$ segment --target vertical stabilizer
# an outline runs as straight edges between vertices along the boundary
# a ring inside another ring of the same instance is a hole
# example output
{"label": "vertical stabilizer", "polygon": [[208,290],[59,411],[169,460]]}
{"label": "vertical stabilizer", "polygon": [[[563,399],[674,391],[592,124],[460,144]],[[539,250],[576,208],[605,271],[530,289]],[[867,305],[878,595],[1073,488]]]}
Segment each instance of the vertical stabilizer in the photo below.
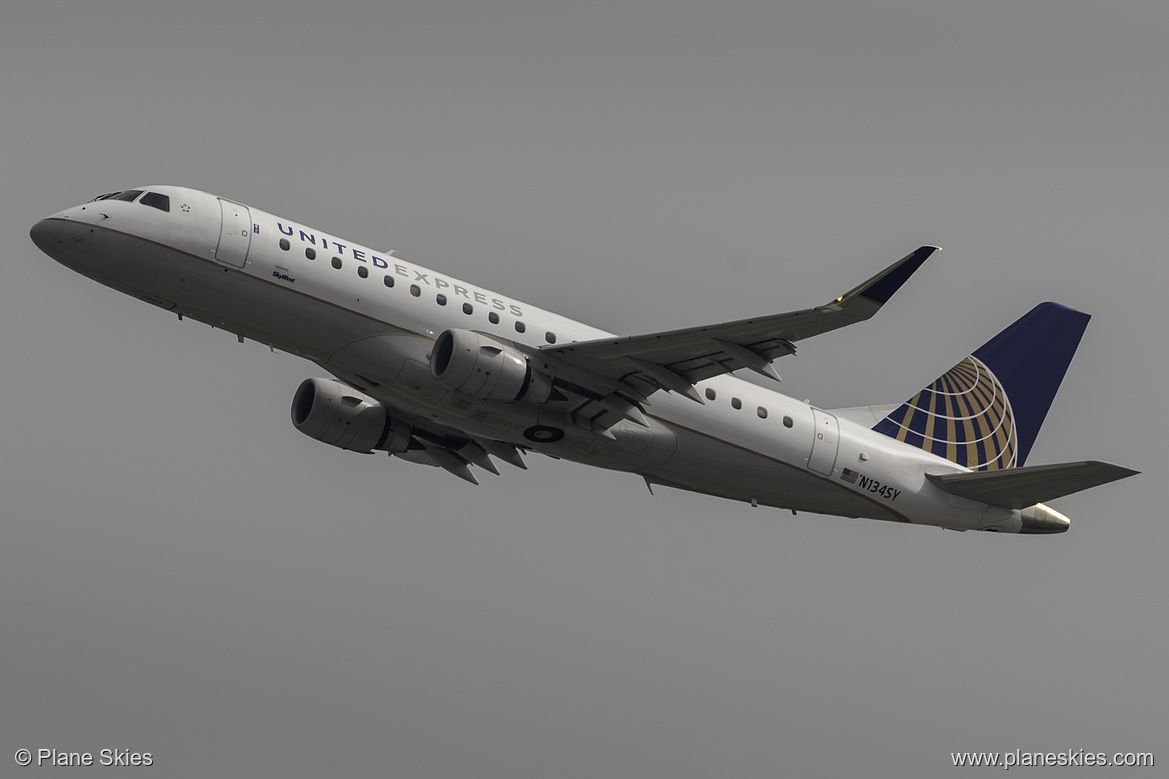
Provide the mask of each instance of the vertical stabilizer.
{"label": "vertical stabilizer", "polygon": [[1023,466],[1091,316],[1050,301],[1037,306],[895,410],[873,428],[877,432],[931,452],[972,470],[992,470]]}

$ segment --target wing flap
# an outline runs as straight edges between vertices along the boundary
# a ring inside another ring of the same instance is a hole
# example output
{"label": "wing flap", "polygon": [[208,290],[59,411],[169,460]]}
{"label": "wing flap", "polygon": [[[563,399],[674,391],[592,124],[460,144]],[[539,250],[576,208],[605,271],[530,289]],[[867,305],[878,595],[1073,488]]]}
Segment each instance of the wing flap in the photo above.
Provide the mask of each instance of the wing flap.
{"label": "wing flap", "polygon": [[975,501],[1015,509],[1020,509],[1131,476],[1136,475],[1138,471],[1108,463],[1096,461],[1085,461],[999,470],[944,474],[927,474],[927,478],[946,492]]}

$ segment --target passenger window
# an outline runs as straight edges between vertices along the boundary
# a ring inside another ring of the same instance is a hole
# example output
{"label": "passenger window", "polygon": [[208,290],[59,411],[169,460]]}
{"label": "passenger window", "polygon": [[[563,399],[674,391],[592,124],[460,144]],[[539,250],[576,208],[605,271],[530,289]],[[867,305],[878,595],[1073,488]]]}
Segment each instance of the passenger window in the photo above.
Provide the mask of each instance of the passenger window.
{"label": "passenger window", "polygon": [[473,306],[469,303],[465,303],[462,305],[462,309],[465,314],[470,315],[473,313]]}
{"label": "passenger window", "polygon": [[416,284],[412,284],[410,288],[410,292],[412,296],[419,297],[421,292],[420,287]]}
{"label": "passenger window", "polygon": [[556,334],[550,331],[549,330],[545,335],[546,342],[553,345],[556,341]]}
{"label": "passenger window", "polygon": [[792,417],[785,415],[783,419],[783,425],[787,428],[792,428],[794,423]]}
{"label": "passenger window", "polygon": [[282,250],[287,251],[291,248],[288,240],[284,238],[280,238],[279,245]]}
{"label": "passenger window", "polygon": [[762,419],[766,419],[768,415],[767,409],[765,407],[759,406],[757,410],[758,417]]}
{"label": "passenger window", "polygon": [[386,287],[391,288],[394,286],[395,282],[394,277],[390,275],[384,275],[384,283]]}
{"label": "passenger window", "polygon": [[342,261],[340,257],[333,257],[331,262],[332,266],[336,269],[342,269]]}
{"label": "passenger window", "polygon": [[311,260],[315,260],[316,254],[315,249],[306,246],[305,251],[305,255],[307,259]]}
{"label": "passenger window", "polygon": [[732,397],[731,404],[734,409],[739,410],[742,408],[742,403],[740,399],[736,397]]}
{"label": "passenger window", "polygon": [[526,329],[525,322],[517,320],[514,325],[515,329],[518,333],[524,333]]}
{"label": "passenger window", "polygon": [[152,192],[148,192],[143,196],[139,202],[144,205],[150,206],[166,212],[170,212],[170,203],[169,196],[163,194]]}
{"label": "passenger window", "polygon": [[122,192],[108,199],[129,202],[135,200],[138,196],[142,194],[142,190],[131,190]]}
{"label": "passenger window", "polygon": [[499,315],[493,311],[489,313],[488,318],[491,324],[498,324],[500,320]]}
{"label": "passenger window", "polygon": [[368,268],[364,266],[359,266],[357,270],[359,277],[363,278],[367,278],[369,274]]}
{"label": "passenger window", "polygon": [[716,398],[716,391],[711,388],[706,388],[704,393],[707,400],[714,401]]}
{"label": "passenger window", "polygon": [[446,295],[442,293],[438,293],[436,296],[436,302],[441,306],[445,306],[447,303],[447,299]]}

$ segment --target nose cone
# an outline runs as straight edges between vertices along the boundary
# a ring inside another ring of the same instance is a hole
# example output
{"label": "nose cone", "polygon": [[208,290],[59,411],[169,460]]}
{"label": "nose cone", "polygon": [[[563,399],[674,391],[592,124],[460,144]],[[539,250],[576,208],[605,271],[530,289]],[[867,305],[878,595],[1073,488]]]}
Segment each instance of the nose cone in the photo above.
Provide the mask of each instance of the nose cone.
{"label": "nose cone", "polygon": [[30,230],[30,236],[35,245],[43,252],[49,256],[61,262],[65,262],[65,255],[71,244],[80,238],[71,239],[68,233],[79,234],[76,225],[58,217],[50,217],[41,220],[34,224]]}
{"label": "nose cone", "polygon": [[1049,534],[1066,532],[1070,525],[1069,519],[1060,513],[1042,504],[1037,504],[1020,511],[1022,523],[1020,534]]}
{"label": "nose cone", "polygon": [[50,247],[56,244],[55,236],[60,231],[55,225],[53,219],[42,219],[33,225],[30,231],[30,236],[35,245],[44,252],[51,254]]}

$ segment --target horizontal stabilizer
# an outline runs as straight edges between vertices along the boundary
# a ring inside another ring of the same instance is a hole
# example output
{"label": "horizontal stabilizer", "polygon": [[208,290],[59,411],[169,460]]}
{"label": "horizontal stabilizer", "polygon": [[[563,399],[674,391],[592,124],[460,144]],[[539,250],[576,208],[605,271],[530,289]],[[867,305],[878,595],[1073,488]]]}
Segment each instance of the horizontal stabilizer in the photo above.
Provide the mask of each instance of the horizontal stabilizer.
{"label": "horizontal stabilizer", "polygon": [[1020,509],[1140,473],[1125,467],[1098,461],[1087,461],[1015,468],[1004,470],[943,474],[927,474],[927,478],[946,492],[975,501],[1015,509]]}

